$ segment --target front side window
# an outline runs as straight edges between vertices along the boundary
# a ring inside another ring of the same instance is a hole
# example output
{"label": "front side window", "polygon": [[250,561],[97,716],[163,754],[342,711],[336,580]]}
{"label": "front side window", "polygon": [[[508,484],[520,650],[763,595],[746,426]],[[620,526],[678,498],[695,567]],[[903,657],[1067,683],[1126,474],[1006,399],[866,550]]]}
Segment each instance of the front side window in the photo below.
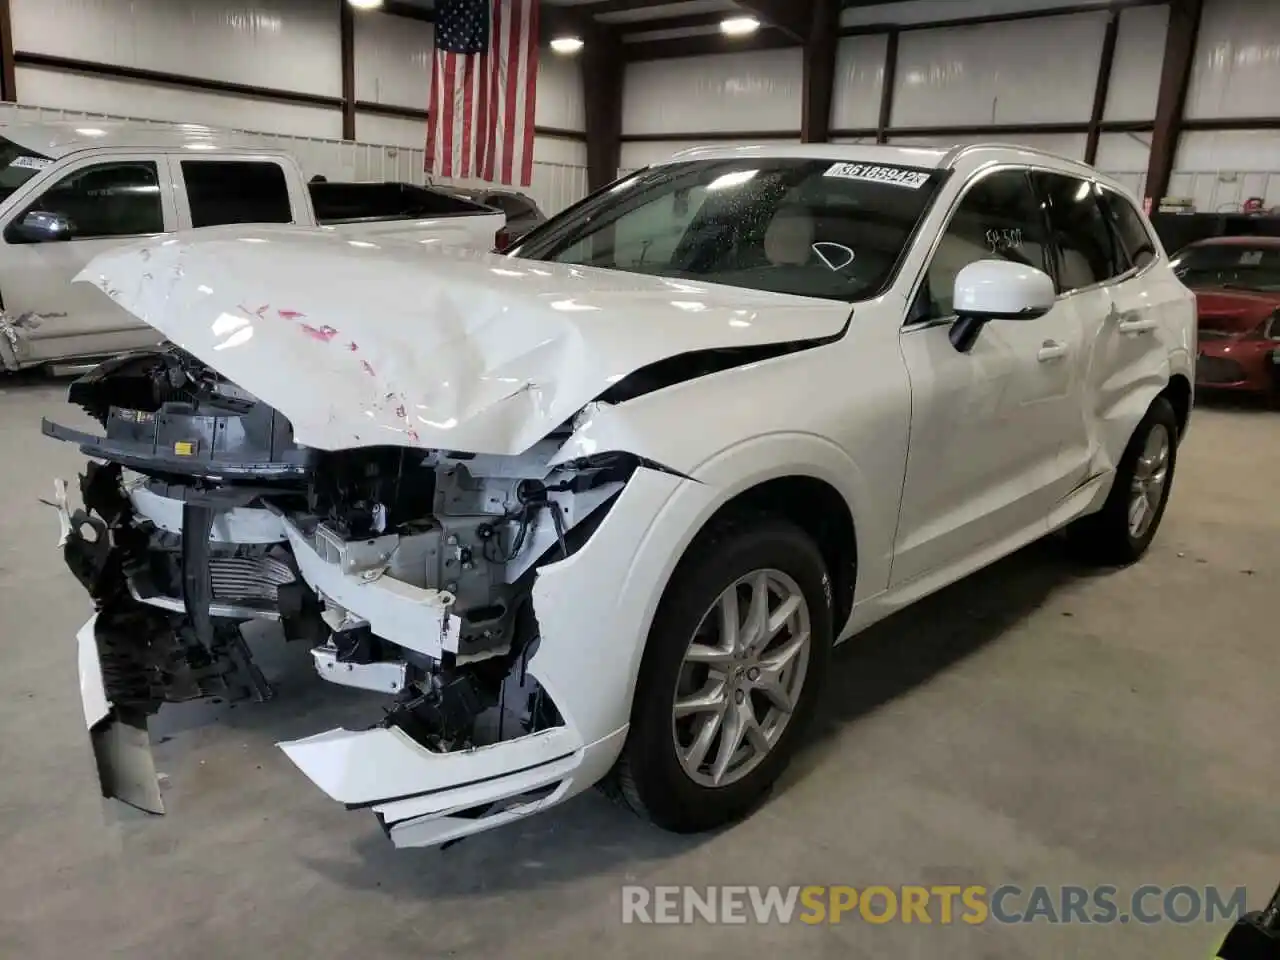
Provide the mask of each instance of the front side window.
{"label": "front side window", "polygon": [[1269,292],[1280,291],[1280,240],[1270,244],[1245,242],[1215,243],[1191,246],[1180,251],[1170,263],[1175,273],[1188,287],[1218,287]]}
{"label": "front side window", "polygon": [[163,206],[156,163],[148,161],[124,161],[98,164],[70,172],[31,204],[16,218],[19,223],[34,213],[65,219],[68,230],[67,236],[70,240],[154,234],[164,232]]}
{"label": "front side window", "polygon": [[6,138],[0,137],[0,201],[6,200],[21,186],[46,167],[53,163],[52,159],[22,147]]}
{"label": "front side window", "polygon": [[184,160],[181,164],[193,227],[243,223],[290,223],[293,219],[287,181],[282,168],[278,163],[259,161],[198,161]]}
{"label": "front side window", "polygon": [[1041,210],[1025,170],[1000,170],[982,177],[964,194],[942,236],[929,266],[921,293],[927,319],[944,318],[953,315],[953,291],[956,278],[965,266],[984,259],[1004,259],[1048,271],[1046,232]]}
{"label": "front side window", "polygon": [[554,218],[511,252],[517,257],[716,283],[801,296],[853,301],[873,296],[887,286],[946,172],[909,167],[794,158],[744,158],[675,163],[641,171]]}
{"label": "front side window", "polygon": [[1128,265],[1098,203],[1096,188],[1090,181],[1064,174],[1036,171],[1032,175],[1038,191],[1044,200],[1058,252],[1057,267],[1059,292],[1065,293],[1106,281],[1127,271]]}

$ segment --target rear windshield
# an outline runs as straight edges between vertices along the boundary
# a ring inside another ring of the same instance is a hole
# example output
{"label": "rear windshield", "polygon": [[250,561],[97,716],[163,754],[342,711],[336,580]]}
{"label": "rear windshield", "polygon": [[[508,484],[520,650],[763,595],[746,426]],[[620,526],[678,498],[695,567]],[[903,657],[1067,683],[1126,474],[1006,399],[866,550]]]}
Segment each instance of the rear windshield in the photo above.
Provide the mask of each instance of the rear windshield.
{"label": "rear windshield", "polygon": [[623,180],[550,220],[511,252],[518,257],[716,283],[796,295],[851,301],[876,295],[887,286],[946,173],[913,167],[793,158],[744,158],[682,162],[651,168]]}
{"label": "rear windshield", "polygon": [[308,184],[317,221],[321,223],[333,223],[490,213],[486,208],[453,192],[445,192],[415,185],[398,183],[376,183],[312,182]]}
{"label": "rear windshield", "polygon": [[1171,265],[1184,284],[1190,287],[1207,287],[1216,286],[1231,289],[1256,290],[1269,292],[1280,291],[1280,243],[1270,245],[1239,243],[1198,245],[1186,248],[1173,258]]}
{"label": "rear windshield", "polygon": [[0,201],[7,199],[21,186],[43,169],[52,163],[51,159],[33,151],[28,150],[5,138],[0,137]]}

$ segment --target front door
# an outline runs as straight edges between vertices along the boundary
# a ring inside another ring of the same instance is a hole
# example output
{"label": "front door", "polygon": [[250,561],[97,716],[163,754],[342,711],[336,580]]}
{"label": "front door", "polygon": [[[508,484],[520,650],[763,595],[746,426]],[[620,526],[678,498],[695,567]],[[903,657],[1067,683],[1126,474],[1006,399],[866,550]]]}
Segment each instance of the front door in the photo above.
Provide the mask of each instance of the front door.
{"label": "front door", "polygon": [[[40,319],[37,325],[24,326],[25,361],[35,363],[76,356],[105,355],[159,342],[163,338],[123,310],[93,284],[74,284],[70,282],[96,255],[137,239],[174,230],[177,222],[165,159],[142,155],[85,160],[69,169],[55,183],[0,226],[6,250],[0,260],[0,291],[6,312],[13,318],[32,313]],[[70,239],[24,242],[7,227],[34,211],[60,215],[70,223]]]}
{"label": "front door", "polygon": [[891,575],[894,586],[950,569],[959,574],[1045,532],[1062,447],[1079,401],[1078,357],[1083,336],[1077,313],[1060,302],[1041,319],[987,323],[969,353],[958,352],[950,341],[953,284],[961,268],[982,259],[1006,259],[1048,271],[1049,246],[1043,212],[1024,169],[1004,168],[984,173],[968,186],[932,256],[900,342],[912,385],[912,417],[907,468]]}

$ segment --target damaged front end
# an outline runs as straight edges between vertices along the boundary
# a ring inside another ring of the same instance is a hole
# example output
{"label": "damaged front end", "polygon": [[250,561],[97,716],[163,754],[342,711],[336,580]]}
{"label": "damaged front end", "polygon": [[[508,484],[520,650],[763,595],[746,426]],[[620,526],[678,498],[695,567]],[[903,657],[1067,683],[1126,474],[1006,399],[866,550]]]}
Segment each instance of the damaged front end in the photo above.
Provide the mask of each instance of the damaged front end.
{"label": "damaged front end", "polygon": [[539,566],[574,554],[639,465],[634,457],[614,454],[551,466],[569,434],[567,425],[518,457],[386,446],[329,452],[300,446],[284,416],[175,347],[113,359],[73,384],[69,397],[105,428],[98,436],[44,421],[45,435],[77,445],[91,460],[80,481],[80,510],[58,497],[65,562],[92,596],[97,613],[79,634],[82,694],[104,794],[153,813],[164,812],[147,733],[149,720],[166,704],[208,697],[269,699],[273,689],[256,666],[240,629],[253,619],[277,622],[285,640],[307,642],[319,676],[334,683],[382,693],[389,699],[384,719],[366,731],[337,730],[280,746],[331,797],[355,807],[371,806],[398,845],[443,842],[553,803],[587,744],[527,668],[540,640],[531,592]]}
{"label": "damaged front end", "polygon": [[14,315],[0,308],[0,372],[17,372],[30,362],[30,334],[42,324],[44,318],[31,312]]}

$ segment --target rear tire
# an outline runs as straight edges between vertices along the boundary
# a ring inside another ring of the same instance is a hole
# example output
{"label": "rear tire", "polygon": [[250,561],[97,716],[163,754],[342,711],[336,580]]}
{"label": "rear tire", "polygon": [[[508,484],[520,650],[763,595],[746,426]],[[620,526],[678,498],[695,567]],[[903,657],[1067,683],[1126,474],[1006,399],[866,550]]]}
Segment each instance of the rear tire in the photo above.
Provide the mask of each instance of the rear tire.
{"label": "rear tire", "polygon": [[1146,552],[1162,520],[1174,479],[1178,437],[1178,420],[1170,403],[1162,396],[1156,398],[1135,430],[1118,466],[1111,491],[1102,509],[1073,523],[1067,530],[1068,539],[1076,555],[1087,562],[1108,566],[1123,566],[1137,561]]}
{"label": "rear tire", "polygon": [[[829,662],[833,630],[828,573],[818,548],[806,533],[785,519],[755,516],[719,522],[700,535],[678,567],[658,607],[639,672],[628,739],[606,789],[642,817],[669,831],[689,833],[711,829],[741,818],[764,798],[794,753],[811,718]],[[773,638],[752,628],[760,622],[783,623]],[[764,595],[769,616],[751,600]]]}

